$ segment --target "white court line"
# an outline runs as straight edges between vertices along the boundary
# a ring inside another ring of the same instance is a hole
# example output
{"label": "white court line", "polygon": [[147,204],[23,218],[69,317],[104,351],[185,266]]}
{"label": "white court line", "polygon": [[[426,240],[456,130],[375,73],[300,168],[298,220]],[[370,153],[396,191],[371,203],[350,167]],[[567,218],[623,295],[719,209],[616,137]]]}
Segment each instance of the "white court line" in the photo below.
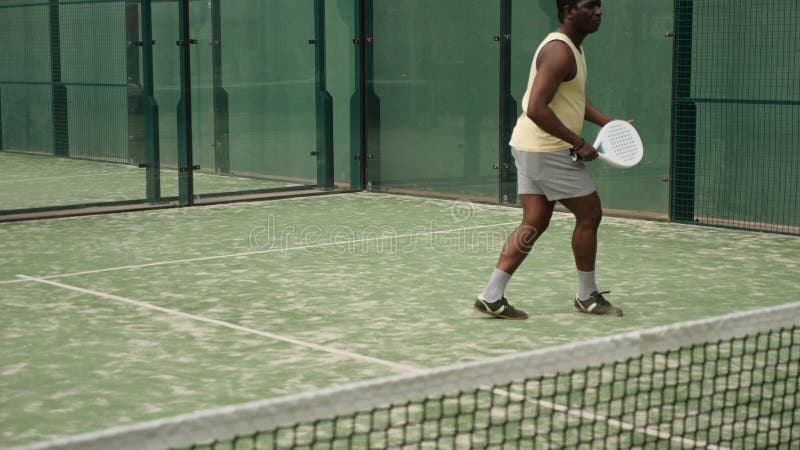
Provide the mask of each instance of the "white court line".
{"label": "white court line", "polygon": [[49,285],[76,292],[124,303],[186,319],[205,323],[276,340],[364,362],[382,365],[403,372],[411,372],[420,370],[416,367],[392,362],[330,347],[304,341],[290,337],[267,332],[224,321],[188,313],[155,305],[141,301],[78,287],[62,283],[24,275],[16,275],[21,279]]}
{"label": "white court line", "polygon": [[[263,331],[220,320],[205,317],[155,305],[142,301],[100,292],[62,283],[24,275],[16,275],[22,280],[45,284],[76,292],[132,305],[137,307],[151,310],[186,319],[209,324],[263,337],[367,363],[376,364],[404,373],[410,373],[422,371],[421,367],[394,362],[304,341],[291,337]],[[702,447],[714,450],[728,450],[722,447],[711,445],[703,441],[697,441],[670,434],[651,427],[639,427],[579,408],[572,408],[559,404],[529,397],[503,389],[493,388],[491,392],[519,401],[529,402],[556,411],[565,413],[582,419],[605,422],[610,426],[651,436],[675,442],[682,446],[689,446],[693,448]]]}
{"label": "white court line", "polygon": [[[241,257],[271,253],[280,252],[337,246],[350,245],[372,241],[388,239],[394,239],[468,231],[486,228],[496,227],[519,224],[519,221],[511,222],[455,229],[434,231],[423,233],[414,233],[402,235],[388,235],[371,238],[306,245],[293,247],[271,249],[220,255],[149,263],[108,268],[39,277],[41,279],[51,279],[107,272],[151,267],[211,260]],[[24,282],[24,279],[0,281],[0,284],[6,284]]]}
{"label": "white court line", "polygon": [[674,442],[682,446],[687,446],[691,448],[706,448],[710,450],[731,450],[725,447],[722,447],[699,440],[694,440],[674,435],[664,432],[652,427],[637,427],[631,424],[578,408],[571,408],[560,404],[528,397],[520,394],[501,389],[495,388],[491,391],[498,395],[504,396],[517,401],[523,401],[536,404],[543,407],[559,412],[565,413],[575,417],[595,422],[604,422],[611,426],[622,430],[635,432]]}

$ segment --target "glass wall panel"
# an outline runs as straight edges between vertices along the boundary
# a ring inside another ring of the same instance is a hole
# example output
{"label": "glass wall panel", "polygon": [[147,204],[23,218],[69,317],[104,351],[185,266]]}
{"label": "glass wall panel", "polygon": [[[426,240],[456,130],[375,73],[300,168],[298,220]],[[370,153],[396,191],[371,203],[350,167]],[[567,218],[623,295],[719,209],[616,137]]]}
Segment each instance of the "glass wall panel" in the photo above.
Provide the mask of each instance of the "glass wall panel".
{"label": "glass wall panel", "polygon": [[439,195],[476,198],[497,201],[499,194],[498,150],[499,110],[499,43],[493,39],[499,33],[500,15],[498,3],[479,0],[395,0],[374,2],[372,66],[374,73],[371,88],[377,100],[368,114],[370,133],[368,137],[368,181],[374,189],[433,193]]}
{"label": "glass wall panel", "polygon": [[192,46],[192,133],[194,163],[202,168],[194,174],[196,196],[308,185],[316,185],[316,163],[315,47],[311,42],[314,38],[314,1],[260,0],[235,0],[225,2],[209,1],[191,2],[190,7],[190,35],[198,43]]}
{"label": "glass wall panel", "polygon": [[136,5],[122,0],[87,1],[65,0],[51,2],[14,0],[0,3],[0,164],[4,168],[0,178],[0,211],[14,212],[105,204],[142,202],[145,197],[145,172],[139,168],[128,147],[131,138],[128,113],[130,88],[128,74],[130,56],[132,47],[126,37],[139,25],[134,21],[128,21],[128,12],[138,12]]}

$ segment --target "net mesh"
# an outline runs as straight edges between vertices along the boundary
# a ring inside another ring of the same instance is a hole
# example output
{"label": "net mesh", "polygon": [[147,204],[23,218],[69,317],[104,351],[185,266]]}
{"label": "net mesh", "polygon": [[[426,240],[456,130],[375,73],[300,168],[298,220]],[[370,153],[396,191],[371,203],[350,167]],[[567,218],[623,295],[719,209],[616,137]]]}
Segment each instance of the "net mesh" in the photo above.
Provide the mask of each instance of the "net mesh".
{"label": "net mesh", "polygon": [[664,447],[747,448],[771,448],[800,440],[797,415],[798,352],[790,349],[800,336],[796,328],[634,358],[621,362],[480,389],[469,390],[381,408],[346,416],[288,427],[194,448],[222,449],[281,448],[585,448],[628,448],[661,443]]}
{"label": "net mesh", "polygon": [[125,427],[26,447],[30,450],[47,448],[234,449],[532,448],[709,448],[713,449],[794,448],[800,443],[800,303],[591,340],[586,342],[425,371],[388,378]]}

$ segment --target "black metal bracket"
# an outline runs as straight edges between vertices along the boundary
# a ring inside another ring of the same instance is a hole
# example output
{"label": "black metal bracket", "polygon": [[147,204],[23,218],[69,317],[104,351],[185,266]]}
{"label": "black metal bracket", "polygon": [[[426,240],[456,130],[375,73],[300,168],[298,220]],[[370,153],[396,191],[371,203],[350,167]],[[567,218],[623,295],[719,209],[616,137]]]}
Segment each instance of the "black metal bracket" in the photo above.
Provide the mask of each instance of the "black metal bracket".
{"label": "black metal bracket", "polygon": [[191,44],[196,45],[198,41],[195,39],[189,39],[188,41],[186,40],[180,40],[176,41],[176,45],[181,46],[183,46]]}
{"label": "black metal bracket", "polygon": [[[179,171],[185,173],[185,172],[189,172],[189,168],[187,167],[183,167],[179,169]],[[199,165],[195,165],[190,169],[195,170],[200,170],[201,167]]]}

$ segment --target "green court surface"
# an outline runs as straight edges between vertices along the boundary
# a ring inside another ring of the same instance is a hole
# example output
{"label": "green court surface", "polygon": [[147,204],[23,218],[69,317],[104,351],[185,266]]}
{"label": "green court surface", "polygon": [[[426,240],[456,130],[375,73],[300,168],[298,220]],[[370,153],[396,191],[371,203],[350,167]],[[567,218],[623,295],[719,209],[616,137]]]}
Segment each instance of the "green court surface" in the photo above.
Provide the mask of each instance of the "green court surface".
{"label": "green court surface", "polygon": [[795,237],[605,217],[600,233],[597,280],[609,299],[626,311],[623,318],[594,317],[576,312],[571,304],[577,285],[570,244],[573,217],[559,212],[509,286],[506,296],[532,316],[526,321],[499,321],[472,311],[472,303],[490,275],[505,238],[520,220],[520,209],[370,193],[358,193],[237,204],[0,224],[0,441],[3,447],[220,406],[500,355],[798,300],[800,289],[800,239]]}
{"label": "green court surface", "polygon": [[[146,170],[131,165],[26,154],[0,152],[0,166],[2,170],[0,177],[0,211],[59,206],[83,205],[96,203],[141,200],[146,199]],[[198,172],[194,176],[196,193],[223,193],[287,187],[298,184],[270,180],[232,176],[222,176]],[[161,197],[178,197],[178,173],[176,169],[161,169]]]}

